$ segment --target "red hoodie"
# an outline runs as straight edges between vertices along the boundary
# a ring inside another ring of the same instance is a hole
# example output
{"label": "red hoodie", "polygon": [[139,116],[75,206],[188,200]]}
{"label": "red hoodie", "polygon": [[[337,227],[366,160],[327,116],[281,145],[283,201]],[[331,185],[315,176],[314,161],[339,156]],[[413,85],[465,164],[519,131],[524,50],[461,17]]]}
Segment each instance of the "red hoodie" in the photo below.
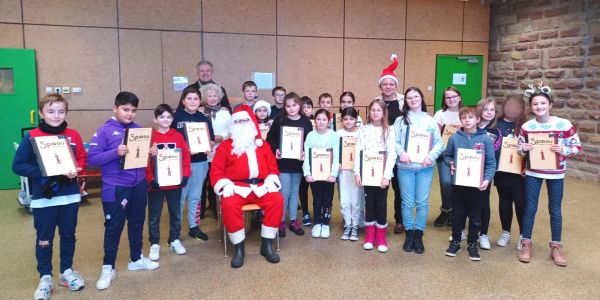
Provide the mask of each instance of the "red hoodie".
{"label": "red hoodie", "polygon": [[[175,148],[181,148],[182,158],[183,176],[190,178],[191,172],[191,158],[189,148],[185,139],[176,129],[170,128],[165,134],[161,133],[155,129],[153,130],[152,137],[151,146],[155,143],[159,144],[162,143],[175,143]],[[155,163],[153,159],[150,159],[150,163],[146,169],[146,179],[148,183],[152,182],[155,178],[154,173]],[[159,188],[162,190],[168,190],[173,189],[180,188],[180,186],[167,186]],[[149,190],[153,190],[151,186],[149,186]]]}

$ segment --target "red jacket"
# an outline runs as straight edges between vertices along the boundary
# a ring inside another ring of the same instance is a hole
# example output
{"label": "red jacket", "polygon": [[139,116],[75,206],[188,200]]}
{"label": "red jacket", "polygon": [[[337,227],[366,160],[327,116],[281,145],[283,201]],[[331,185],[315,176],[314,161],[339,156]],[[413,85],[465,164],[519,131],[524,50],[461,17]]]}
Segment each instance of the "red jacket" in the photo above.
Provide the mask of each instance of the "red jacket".
{"label": "red jacket", "polygon": [[[152,138],[151,145],[163,143],[174,143],[176,148],[180,148],[182,156],[182,166],[183,176],[190,178],[191,172],[191,159],[190,152],[189,148],[185,139],[176,129],[170,128],[165,134],[161,133],[155,129],[153,130],[152,134]],[[150,159],[150,163],[146,169],[146,179],[148,183],[152,182],[155,178],[155,163],[154,159]],[[162,190],[167,190],[179,188],[181,186],[166,186],[159,189]],[[153,190],[151,186],[149,186],[149,190]]]}

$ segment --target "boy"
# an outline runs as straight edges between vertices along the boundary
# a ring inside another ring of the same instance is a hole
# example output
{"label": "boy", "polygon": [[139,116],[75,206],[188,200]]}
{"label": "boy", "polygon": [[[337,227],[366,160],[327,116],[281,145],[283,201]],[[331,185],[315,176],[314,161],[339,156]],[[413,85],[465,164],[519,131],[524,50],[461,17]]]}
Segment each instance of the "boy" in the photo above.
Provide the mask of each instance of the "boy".
{"label": "boy", "polygon": [[43,177],[32,145],[31,139],[35,137],[58,135],[67,136],[76,158],[77,172],[85,168],[86,153],[79,132],[68,128],[65,120],[68,109],[68,103],[60,94],[53,94],[43,97],[39,103],[39,127],[25,134],[16,152],[12,166],[13,172],[18,175],[28,177],[31,181],[32,200],[30,206],[33,210],[34,227],[36,231],[36,249],[37,269],[40,275],[40,283],[34,294],[34,299],[50,299],[53,290],[52,275],[52,253],[53,243],[56,227],[59,227],[60,243],[60,279],[59,284],[75,292],[84,288],[84,280],[77,272],[72,271],[72,266],[76,239],[75,235],[79,205],[81,199],[76,173],[47,177]]}
{"label": "boy", "polygon": [[158,268],[159,264],[146,258],[141,254],[142,246],[142,231],[144,226],[148,187],[145,177],[145,168],[122,170],[120,166],[120,160],[128,151],[127,146],[123,144],[126,129],[141,127],[134,122],[139,101],[135,94],[128,92],[120,92],[116,97],[113,108],[114,116],[98,129],[91,138],[88,154],[88,164],[101,167],[102,179],[101,199],[105,218],[104,247],[104,255],[102,271],[96,285],[97,289],[102,290],[107,289],[115,277],[115,263],[121,234],[127,219],[128,234],[130,247],[130,257],[127,270],[149,270]]}
{"label": "boy", "polygon": [[275,104],[271,106],[271,112],[269,116],[269,120],[273,119],[279,115],[282,112],[283,108],[283,100],[286,94],[287,93],[285,88],[281,86],[278,86],[272,89],[272,95],[274,103]]}
{"label": "boy", "polygon": [[234,109],[234,110],[238,108],[238,107],[242,105],[247,105],[251,107],[249,108],[252,108],[257,98],[257,86],[255,82],[251,81],[245,81],[242,86],[243,98],[243,102],[237,105]]}
{"label": "boy", "polygon": [[475,107],[462,107],[459,112],[459,116],[462,127],[457,133],[451,136],[444,154],[444,158],[450,166],[452,176],[455,177],[455,153],[458,148],[473,149],[484,151],[484,171],[483,180],[479,188],[468,187],[464,186],[452,185],[452,204],[454,215],[454,219],[452,225],[452,240],[448,248],[445,253],[447,256],[454,257],[461,251],[460,245],[462,229],[466,221],[467,216],[469,218],[468,247],[469,258],[474,261],[479,261],[480,257],[477,247],[477,241],[481,223],[481,206],[485,196],[485,191],[493,177],[495,172],[496,161],[492,142],[485,130],[477,126],[480,120]]}

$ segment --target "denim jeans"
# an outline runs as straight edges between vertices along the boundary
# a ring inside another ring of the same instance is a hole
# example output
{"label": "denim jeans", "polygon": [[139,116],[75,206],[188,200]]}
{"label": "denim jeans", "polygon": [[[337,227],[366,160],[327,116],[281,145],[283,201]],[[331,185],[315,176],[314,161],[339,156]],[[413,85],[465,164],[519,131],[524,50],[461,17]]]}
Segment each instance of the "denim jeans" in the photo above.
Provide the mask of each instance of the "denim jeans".
{"label": "denim jeans", "polygon": [[530,176],[526,176],[525,181],[525,207],[523,219],[523,238],[531,240],[535,217],[537,210],[541,186],[544,180],[546,180],[547,191],[549,199],[548,200],[548,207],[550,215],[550,220],[552,241],[557,242],[561,242],[562,220],[561,206],[563,195],[564,183],[564,179],[546,179]]}
{"label": "denim jeans", "polygon": [[[424,231],[427,219],[429,203],[429,198],[434,170],[432,166],[427,168],[417,169],[398,169],[397,177],[402,195],[402,222],[407,230],[419,230]],[[413,218],[413,212],[416,208],[416,216]]]}
{"label": "denim jeans", "polygon": [[441,206],[441,210],[447,212],[452,210],[452,178],[450,170],[450,166],[442,159],[438,159],[437,164],[438,173],[440,185],[441,198],[442,202]]}
{"label": "denim jeans", "polygon": [[185,203],[186,197],[188,201],[188,213],[187,213],[189,228],[193,228],[199,226],[200,217],[199,217],[201,208],[200,205],[200,198],[202,194],[203,186],[208,170],[208,161],[196,162],[191,164],[191,176],[185,188],[182,188],[182,192],[180,202],[180,219],[183,220],[183,211]]}
{"label": "denim jeans", "polygon": [[289,211],[289,220],[293,221],[297,219],[298,195],[299,191],[300,183],[302,179],[302,173],[280,173],[281,190],[280,191],[283,197],[284,201],[283,213],[282,218],[282,222],[286,221],[285,220],[285,216],[286,210]]}

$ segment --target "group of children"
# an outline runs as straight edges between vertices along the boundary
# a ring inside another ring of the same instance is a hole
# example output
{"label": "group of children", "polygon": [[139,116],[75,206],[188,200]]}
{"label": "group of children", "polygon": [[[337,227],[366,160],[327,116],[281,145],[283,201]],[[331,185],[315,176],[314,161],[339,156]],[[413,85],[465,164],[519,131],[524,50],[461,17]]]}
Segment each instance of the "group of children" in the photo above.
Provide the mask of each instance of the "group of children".
{"label": "group of children", "polygon": [[[493,179],[500,198],[499,209],[503,232],[496,245],[505,246],[509,244],[514,203],[519,227],[519,261],[529,262],[531,258],[531,236],[541,185],[545,178],[548,186],[552,229],[551,255],[557,265],[567,265],[561,250],[561,208],[566,158],[575,155],[581,148],[575,129],[569,121],[549,114],[553,101],[547,91],[535,90],[528,99],[534,118],[526,122],[526,103],[521,97],[510,97],[503,102],[501,115],[497,116],[495,101],[485,99],[476,107],[463,107],[460,92],[451,86],[443,92],[442,107],[433,117],[428,114],[423,94],[419,88],[411,87],[404,92],[405,99],[394,122],[390,122],[387,102],[377,98],[369,103],[365,123],[354,107],[354,93],[344,92],[340,98],[341,127],[334,131],[335,116],[331,110],[333,99],[327,92],[318,97],[319,109],[313,114],[312,100],[278,86],[272,90],[274,105],[256,99],[257,87],[253,81],[243,83],[244,105],[251,106],[277,159],[284,202],[284,212],[279,229],[279,237],[285,236],[286,227],[297,235],[304,235],[303,226],[312,225],[311,234],[313,238],[329,238],[335,184],[338,184],[344,228],[341,240],[359,241],[358,227],[364,224],[365,232],[363,249],[387,252],[387,191],[393,180],[401,189],[401,217],[406,233],[403,251],[424,253],[423,235],[425,230],[434,165],[437,161],[442,197],[442,214],[435,220],[435,225],[452,224],[452,236],[446,255],[457,256],[468,218],[468,252],[472,261],[481,259],[476,248],[490,249],[487,233],[490,217],[490,188]],[[131,92],[119,92],[113,106],[114,115],[92,135],[87,154],[77,131],[67,128],[66,117],[69,106],[62,96],[55,94],[44,96],[39,104],[40,126],[28,133],[20,143],[13,164],[13,172],[32,179],[34,225],[36,230],[36,254],[40,283],[34,294],[34,299],[49,299],[52,291],[52,246],[55,227],[60,229],[60,284],[72,290],[84,288],[84,279],[72,269],[78,208],[80,199],[76,173],[43,178],[30,141],[33,136],[64,135],[69,138],[80,172],[88,165],[99,166],[102,172],[101,194],[104,217],[104,259],[97,289],[107,289],[115,277],[115,263],[121,234],[126,221],[130,248],[128,270],[157,269],[160,256],[160,217],[165,197],[170,217],[169,249],[177,254],[185,254],[186,250],[180,241],[181,221],[186,199],[189,237],[206,241],[207,235],[200,230],[202,207],[200,199],[204,190],[214,208],[215,194],[205,181],[213,153],[219,143],[228,138],[232,113],[220,104],[222,89],[210,83],[200,90],[189,86],[183,92],[176,112],[167,104],[159,104],[155,110],[150,155],[155,157],[159,149],[182,149],[182,172],[181,185],[160,187],[154,177],[155,165],[151,159],[147,168],[121,170],[120,160],[129,150],[122,142],[127,129],[141,127],[134,122],[139,101]],[[538,131],[555,133],[558,142],[551,149],[559,155],[559,170],[534,170],[527,167],[524,176],[496,171],[502,137],[519,138],[519,152],[524,155],[533,148],[527,140],[527,134]],[[356,157],[363,151],[386,152],[382,182],[377,186],[363,186],[359,159],[355,160],[354,169],[342,169],[339,162],[340,137],[356,137]],[[459,148],[475,149],[485,152],[484,180],[478,189],[451,184],[455,171],[455,151]],[[207,122],[213,151],[191,154],[184,134],[186,122]],[[304,148],[300,159],[282,158],[279,150],[282,126],[303,128]],[[416,128],[431,133],[431,147],[422,162],[413,160],[406,150],[408,128]],[[325,180],[315,181],[307,155],[314,148],[332,149],[331,175]],[[150,252],[147,258],[142,255],[142,231],[148,206]],[[461,128],[444,144],[440,135],[447,125]],[[311,186],[313,206],[312,220],[308,209],[307,190]],[[302,210],[302,224],[296,219],[299,199]]]}

